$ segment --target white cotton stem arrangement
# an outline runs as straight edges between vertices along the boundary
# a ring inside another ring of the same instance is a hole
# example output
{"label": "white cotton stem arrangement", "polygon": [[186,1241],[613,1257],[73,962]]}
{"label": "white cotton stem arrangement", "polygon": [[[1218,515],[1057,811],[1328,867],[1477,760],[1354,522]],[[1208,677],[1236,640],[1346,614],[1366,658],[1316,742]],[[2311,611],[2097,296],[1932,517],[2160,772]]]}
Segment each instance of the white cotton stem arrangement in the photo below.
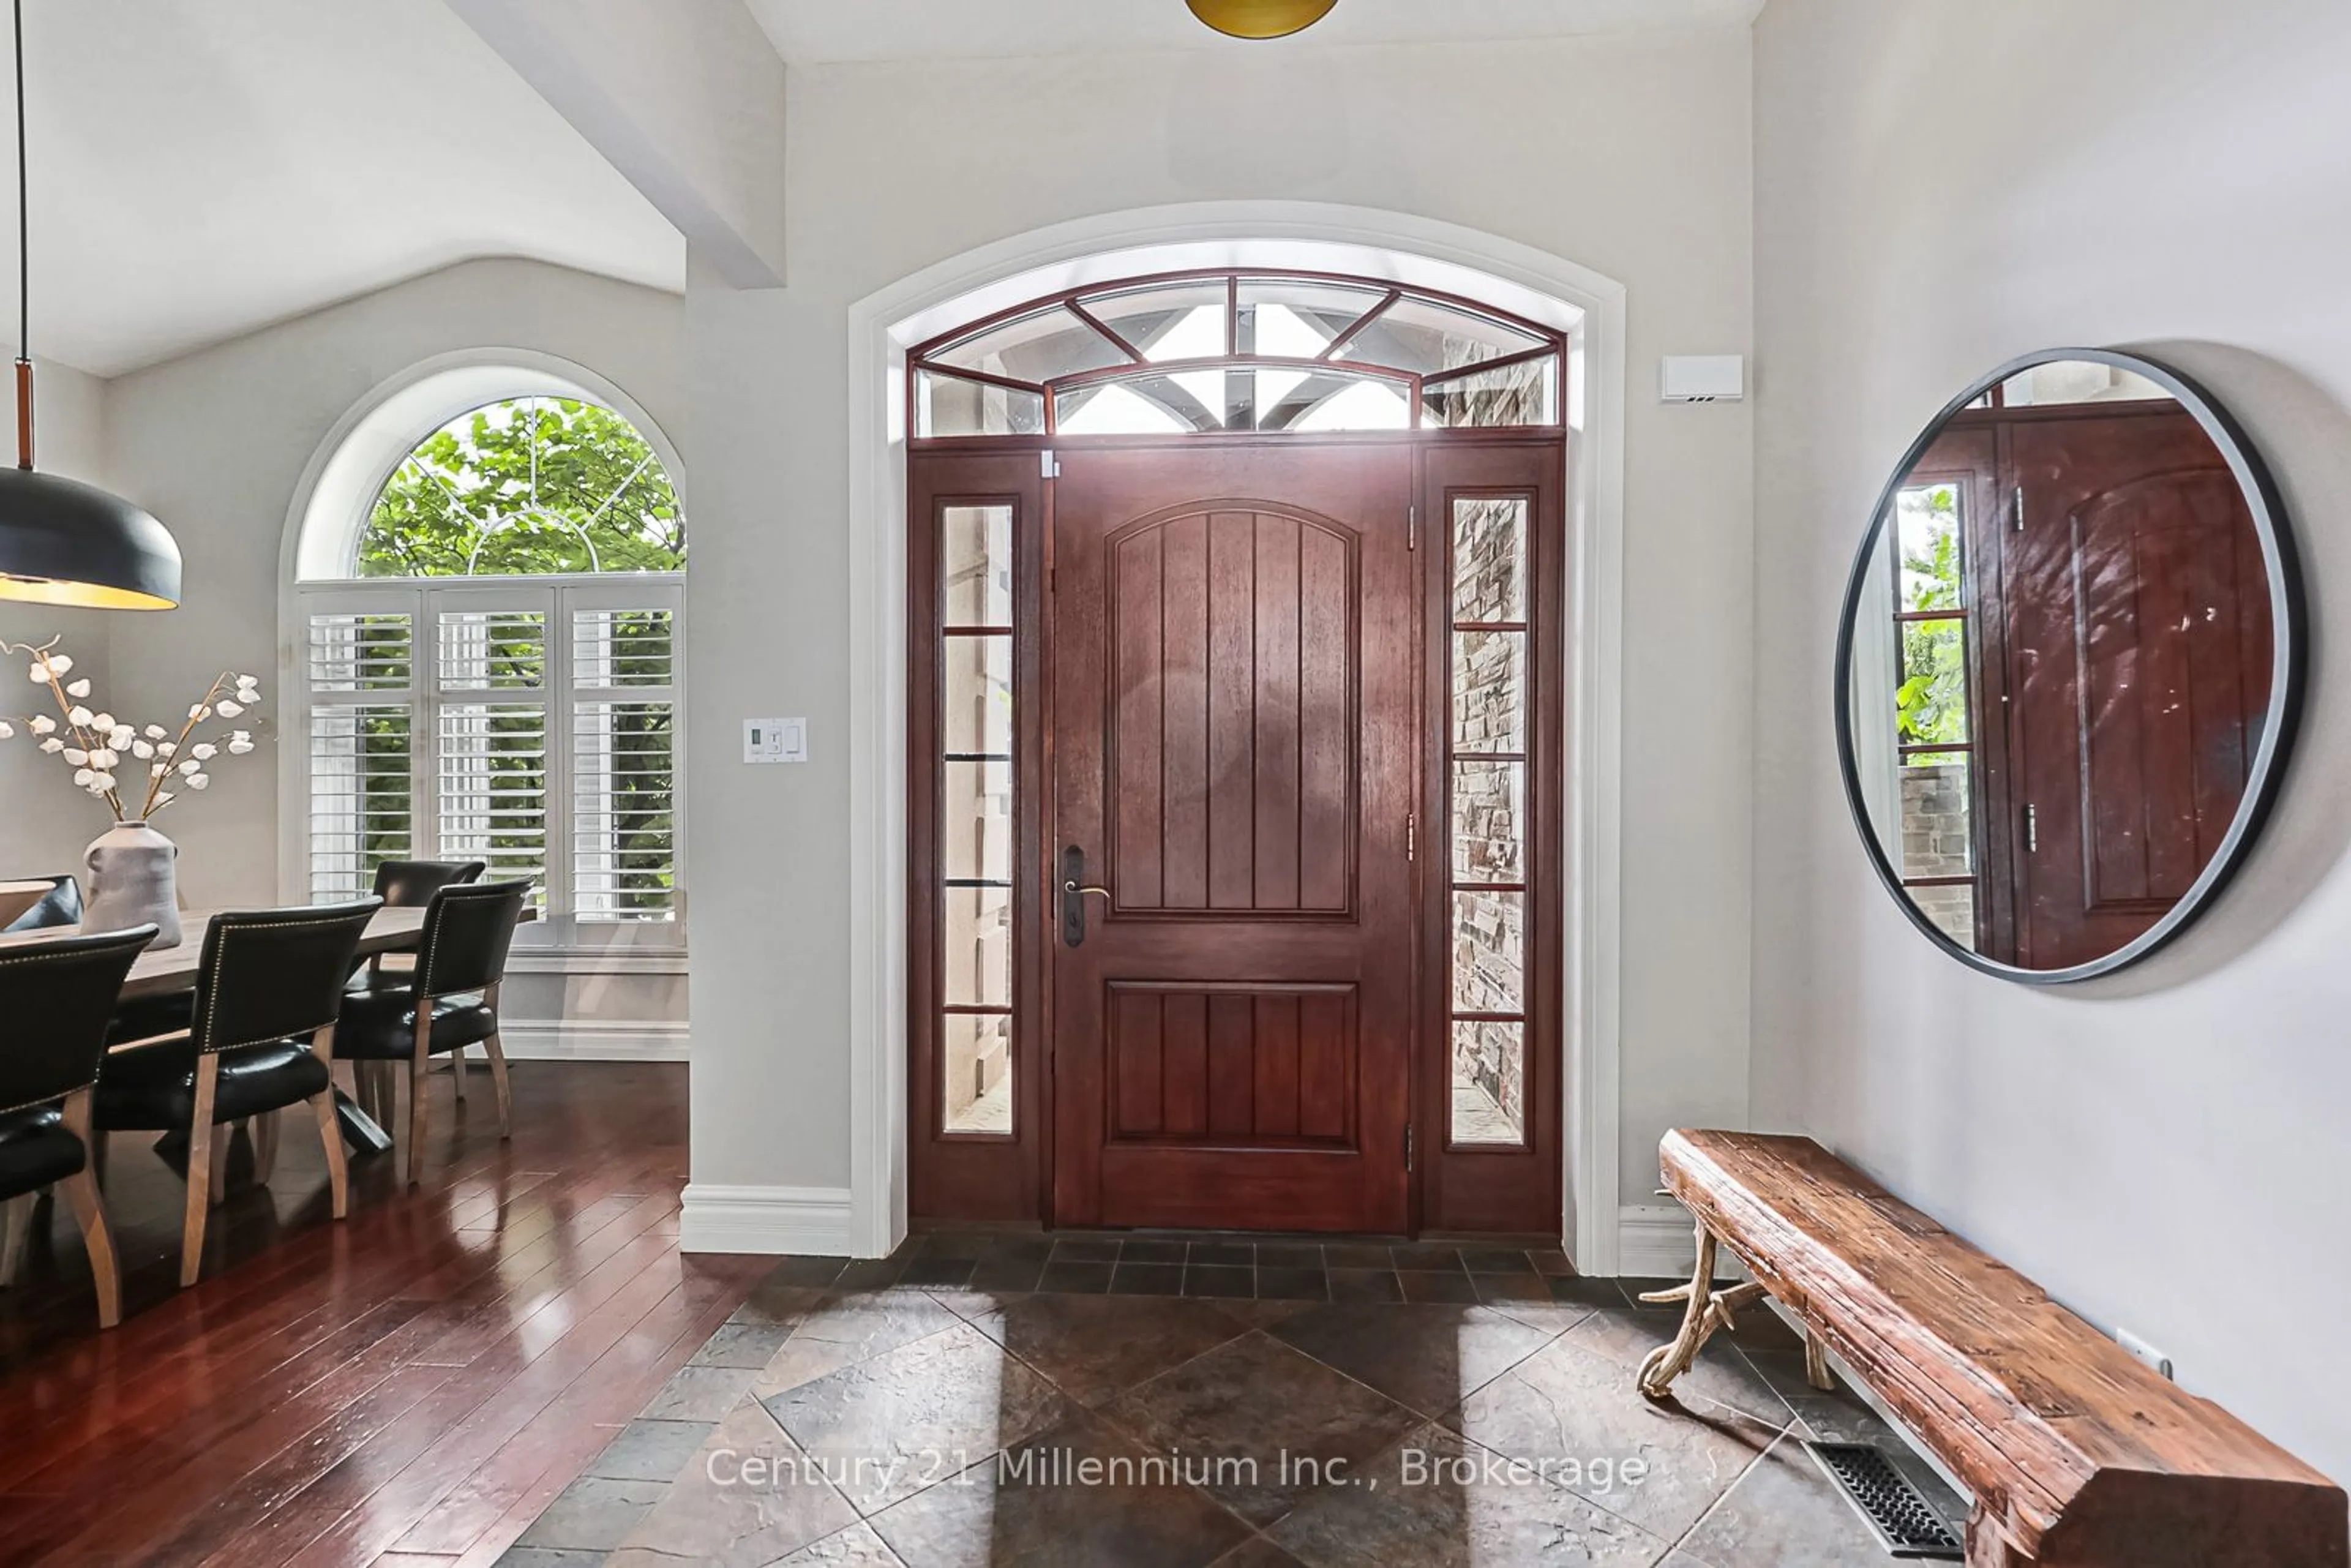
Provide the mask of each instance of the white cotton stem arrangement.
{"label": "white cotton stem arrangement", "polygon": [[[72,770],[75,786],[106,803],[117,821],[148,819],[189,790],[203,791],[211,785],[210,765],[223,753],[244,756],[256,748],[251,731],[233,728],[213,738],[195,739],[197,727],[214,718],[235,720],[262,700],[257,678],[224,669],[189,708],[177,734],[159,724],[141,727],[88,706],[93,693],[88,678],[68,680],[75,662],[52,641],[37,646],[0,642],[0,654],[30,657],[29,680],[50,690],[58,716],[36,715],[15,723],[0,718],[0,740],[13,738],[20,723],[44,754],[57,756]],[[133,763],[148,763],[146,788],[137,812],[126,810],[124,781]]]}

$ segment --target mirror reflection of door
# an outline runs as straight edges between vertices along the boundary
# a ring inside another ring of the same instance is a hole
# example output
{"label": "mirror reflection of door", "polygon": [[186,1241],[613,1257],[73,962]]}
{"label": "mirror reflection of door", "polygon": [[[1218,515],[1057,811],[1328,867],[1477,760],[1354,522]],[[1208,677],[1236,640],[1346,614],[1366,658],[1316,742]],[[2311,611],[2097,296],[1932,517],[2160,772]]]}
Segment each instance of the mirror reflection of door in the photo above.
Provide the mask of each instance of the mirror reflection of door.
{"label": "mirror reflection of door", "polygon": [[[1856,628],[1856,658],[1886,658],[1894,691],[1856,692],[1856,740],[1892,763],[1860,769],[1882,843],[1907,896],[1941,931],[1987,958],[2036,971],[2069,968],[2105,957],[2147,932],[2187,895],[2236,821],[2270,705],[2273,632],[2262,541],[2235,474],[2198,420],[2156,384],[2104,366],[2058,363],[2021,374],[1951,419],[1896,489],[1881,548],[1889,631],[1876,646]],[[1873,731],[1857,709],[1879,704]]]}
{"label": "mirror reflection of door", "polygon": [[908,379],[909,1205],[914,1218],[1393,1234],[1426,1228],[1557,1233],[1560,1228],[1565,426],[1561,334],[1456,300],[1338,277],[1207,272],[1106,285],[1014,308],[915,349]]}

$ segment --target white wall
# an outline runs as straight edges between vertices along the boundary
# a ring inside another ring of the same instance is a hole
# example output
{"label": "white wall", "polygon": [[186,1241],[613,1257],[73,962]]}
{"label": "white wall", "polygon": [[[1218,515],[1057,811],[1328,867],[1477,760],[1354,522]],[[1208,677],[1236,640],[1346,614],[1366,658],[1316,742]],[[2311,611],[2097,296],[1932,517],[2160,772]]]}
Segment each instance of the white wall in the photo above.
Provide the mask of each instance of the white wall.
{"label": "white wall", "polygon": [[[288,511],[303,472],[336,422],[384,380],[439,353],[502,346],[538,350],[588,366],[629,392],[683,448],[686,415],[682,378],[683,303],[677,296],[535,262],[488,259],[454,267],[105,383],[105,465],[110,483],[170,525],[187,561],[183,604],[172,612],[105,616],[117,712],[162,716],[183,712],[212,674],[225,666],[261,675],[267,696],[260,736],[274,747],[290,694],[278,689],[281,553]],[[190,908],[274,903],[279,895],[276,758],[266,750],[225,769],[207,795],[183,797],[158,823],[181,844],[180,887]],[[682,977],[574,978],[534,974],[517,978],[508,1009],[518,1017],[683,1019]]]}
{"label": "white wall", "polygon": [[[2351,1479],[2351,1361],[2311,1305],[2351,1295],[2351,1052],[2344,1040],[2351,985],[2351,800],[2339,782],[2351,759],[2351,642],[2327,631],[2350,608],[2351,329],[2344,262],[2351,254],[2351,13],[2337,1],[1980,0],[1963,6],[1862,0],[1772,0],[1757,28],[1758,570],[1754,1105],[1759,1122],[1805,1127],[2100,1323],[2128,1325],[2172,1354],[2181,1377],[2337,1477]],[[2318,640],[2303,744],[2269,834],[2211,916],[2172,949],[2126,977],[2063,990],[2032,989],[1978,976],[1928,948],[1873,881],[1847,817],[1835,770],[1828,689],[1839,590],[1875,492],[1918,425],[1967,381],[2017,351],[2075,343],[2140,346],[2187,369],[2236,410],[2278,472],[2306,555]]]}
{"label": "white wall", "polygon": [[[1660,407],[1654,367],[1663,352],[1745,351],[1750,336],[1749,39],[1743,33],[1478,45],[830,67],[794,71],[789,83],[789,288],[731,292],[706,264],[691,270],[687,304],[695,438],[694,883],[696,890],[695,1182],[839,1189],[848,1183],[848,596],[847,308],[862,297],[973,246],[1082,215],[1190,200],[1266,198],[1336,202],[1438,218],[1503,235],[1595,268],[1628,286],[1631,380],[1626,486],[1624,1165],[1629,1194],[1647,1193],[1658,1133],[1677,1120],[1739,1124],[1746,1113],[1750,446],[1746,406]],[[732,753],[742,716],[808,714],[815,760],[807,768],[744,769]]]}
{"label": "white wall", "polygon": [[[20,727],[16,738],[0,743],[0,879],[78,871],[82,847],[109,825],[107,811],[71,786],[69,769],[36,750],[30,735]],[[43,360],[37,363],[37,461],[42,470],[104,486],[104,382],[79,371]],[[90,677],[96,689],[105,691],[108,675],[108,629],[120,614],[0,601],[0,642],[38,645],[62,636],[62,648],[75,659],[75,677]],[[11,656],[0,660],[0,716],[13,719],[54,710],[55,697],[26,681],[29,660]],[[8,446],[0,462],[15,462],[13,388],[5,394]]]}

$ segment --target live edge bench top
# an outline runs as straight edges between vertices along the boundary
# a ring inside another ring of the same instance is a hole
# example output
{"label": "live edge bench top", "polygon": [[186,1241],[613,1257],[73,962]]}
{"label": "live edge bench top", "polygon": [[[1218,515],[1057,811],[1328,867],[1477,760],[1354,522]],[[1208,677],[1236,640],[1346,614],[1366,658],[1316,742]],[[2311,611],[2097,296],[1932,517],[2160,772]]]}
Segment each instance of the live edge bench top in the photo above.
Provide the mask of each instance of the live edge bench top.
{"label": "live edge bench top", "polygon": [[[1667,1188],[1975,1492],[1970,1563],[2287,1564],[2338,1568],[2346,1563],[2346,1502],[2340,1488],[2223,1410],[2153,1372],[2023,1277],[1909,1207],[1808,1138],[1714,1131],[1676,1131],[1665,1136],[1660,1157]],[[2004,1556],[1977,1537],[1997,1532]]]}

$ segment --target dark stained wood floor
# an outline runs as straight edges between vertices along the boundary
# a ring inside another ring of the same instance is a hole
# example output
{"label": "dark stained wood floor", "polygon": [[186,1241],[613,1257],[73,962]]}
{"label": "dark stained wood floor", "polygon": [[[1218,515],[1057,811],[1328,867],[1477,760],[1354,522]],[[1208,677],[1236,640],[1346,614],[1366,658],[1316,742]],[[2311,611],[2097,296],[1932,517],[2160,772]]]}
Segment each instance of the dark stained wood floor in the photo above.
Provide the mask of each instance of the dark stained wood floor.
{"label": "dark stained wood floor", "polygon": [[204,1279],[192,1290],[174,1289],[182,1186],[137,1134],[116,1137],[106,1191],[124,1263],[125,1321],[109,1334],[96,1331],[84,1249],[64,1206],[36,1236],[23,1282],[0,1293],[0,1560],[9,1563],[474,1565],[491,1563],[745,1298],[773,1260],[680,1256],[677,1200],[686,1170],[686,1074],[680,1064],[515,1063],[515,1138],[498,1142],[486,1073],[476,1065],[463,1110],[438,1075],[424,1185],[401,1194],[389,1155],[355,1163],[350,1218],[331,1222],[316,1134],[289,1117],[271,1186],[252,1186],[241,1141],[232,1158],[232,1196],[214,1215]]}

